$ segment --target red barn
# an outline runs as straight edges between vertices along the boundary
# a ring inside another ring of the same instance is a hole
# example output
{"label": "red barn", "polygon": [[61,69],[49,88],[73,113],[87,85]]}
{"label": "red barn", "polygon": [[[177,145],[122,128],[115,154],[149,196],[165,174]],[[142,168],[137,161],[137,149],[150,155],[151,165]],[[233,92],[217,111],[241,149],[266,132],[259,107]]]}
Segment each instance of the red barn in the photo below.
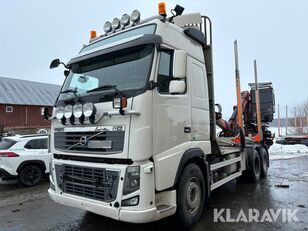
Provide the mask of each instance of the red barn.
{"label": "red barn", "polygon": [[1,131],[10,132],[14,131],[20,133],[34,132],[38,129],[50,127],[50,122],[44,120],[41,115],[41,107],[50,107],[50,112],[60,91],[60,86],[56,85],[36,82],[23,80],[0,77],[0,134],[1,136]]}

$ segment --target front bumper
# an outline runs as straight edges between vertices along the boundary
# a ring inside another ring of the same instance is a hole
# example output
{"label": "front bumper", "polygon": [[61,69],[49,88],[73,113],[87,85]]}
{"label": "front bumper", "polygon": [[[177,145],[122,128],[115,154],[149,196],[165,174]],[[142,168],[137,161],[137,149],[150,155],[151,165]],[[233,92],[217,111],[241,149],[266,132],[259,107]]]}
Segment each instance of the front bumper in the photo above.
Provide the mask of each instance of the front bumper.
{"label": "front bumper", "polygon": [[61,204],[78,208],[85,210],[107,217],[117,220],[133,223],[143,223],[152,222],[163,218],[167,214],[160,214],[156,207],[148,209],[142,210],[127,210],[120,208],[116,208],[109,206],[103,206],[98,204],[93,201],[93,202],[82,200],[70,195],[58,194],[53,190],[49,189],[48,191],[50,198],[56,202]]}
{"label": "front bumper", "polygon": [[[56,202],[64,205],[79,208],[85,210],[107,217],[118,220],[134,223],[143,223],[152,222],[174,214],[176,209],[161,212],[157,207],[157,199],[155,195],[155,187],[154,180],[153,163],[149,162],[140,164],[140,189],[128,195],[123,195],[123,189],[125,174],[127,166],[125,165],[112,165],[96,163],[92,163],[72,161],[69,160],[63,161],[53,159],[52,164],[52,169],[50,179],[51,187],[48,191],[50,198]],[[55,165],[60,165],[58,164],[81,166],[91,168],[103,168],[120,172],[120,181],[118,186],[116,199],[114,201],[108,202],[101,201],[94,198],[89,198],[79,195],[74,195],[70,193],[67,193],[60,188],[56,180],[57,178],[55,170]],[[121,201],[131,198],[139,195],[139,204],[135,206],[121,206]]]}

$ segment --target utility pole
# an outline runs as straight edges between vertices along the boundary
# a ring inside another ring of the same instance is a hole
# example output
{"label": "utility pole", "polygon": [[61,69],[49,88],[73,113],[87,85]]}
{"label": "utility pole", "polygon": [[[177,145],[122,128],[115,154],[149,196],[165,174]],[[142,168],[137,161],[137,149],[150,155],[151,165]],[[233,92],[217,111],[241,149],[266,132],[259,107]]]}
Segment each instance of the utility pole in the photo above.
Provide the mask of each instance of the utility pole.
{"label": "utility pole", "polygon": [[297,120],[296,115],[297,117],[296,112],[296,106],[294,109],[294,122],[295,132],[297,129]]}
{"label": "utility pole", "polygon": [[281,135],[280,124],[280,106],[278,103],[278,137],[282,136]]}
{"label": "utility pole", "polygon": [[300,108],[300,132],[302,133],[303,129],[302,126],[303,128],[302,123],[302,108]]}
{"label": "utility pole", "polygon": [[287,137],[288,131],[288,107],[286,104],[286,123],[285,121],[286,129],[285,134]]}

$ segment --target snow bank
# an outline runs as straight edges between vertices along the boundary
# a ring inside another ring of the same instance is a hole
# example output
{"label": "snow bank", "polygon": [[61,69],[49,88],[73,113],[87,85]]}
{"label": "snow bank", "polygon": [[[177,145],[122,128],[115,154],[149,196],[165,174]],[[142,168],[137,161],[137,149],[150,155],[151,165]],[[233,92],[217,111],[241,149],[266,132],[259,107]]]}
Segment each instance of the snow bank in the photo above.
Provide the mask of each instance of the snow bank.
{"label": "snow bank", "polygon": [[299,144],[293,145],[283,145],[275,143],[270,147],[269,152],[269,157],[271,160],[282,159],[286,159],[295,158],[301,156],[308,155],[308,147],[304,145]]}

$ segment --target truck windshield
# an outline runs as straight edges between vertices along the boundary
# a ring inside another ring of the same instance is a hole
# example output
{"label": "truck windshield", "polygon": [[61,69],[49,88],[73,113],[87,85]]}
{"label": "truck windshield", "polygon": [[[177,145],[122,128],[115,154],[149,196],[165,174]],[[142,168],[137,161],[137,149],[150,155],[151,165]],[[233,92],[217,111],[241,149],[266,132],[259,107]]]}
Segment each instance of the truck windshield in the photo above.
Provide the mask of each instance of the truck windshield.
{"label": "truck windshield", "polygon": [[[64,83],[62,90],[62,94],[60,94],[58,101],[64,101],[73,98],[77,95],[79,98],[86,97],[97,94],[110,94],[110,90],[114,92],[114,88],[107,89],[101,86],[116,86],[117,90],[122,92],[136,90],[144,89],[149,76],[154,50],[154,45],[144,45],[119,51],[101,56],[94,59],[84,61],[81,63],[74,64],[69,74]],[[91,90],[101,88],[101,91],[91,91]]]}

